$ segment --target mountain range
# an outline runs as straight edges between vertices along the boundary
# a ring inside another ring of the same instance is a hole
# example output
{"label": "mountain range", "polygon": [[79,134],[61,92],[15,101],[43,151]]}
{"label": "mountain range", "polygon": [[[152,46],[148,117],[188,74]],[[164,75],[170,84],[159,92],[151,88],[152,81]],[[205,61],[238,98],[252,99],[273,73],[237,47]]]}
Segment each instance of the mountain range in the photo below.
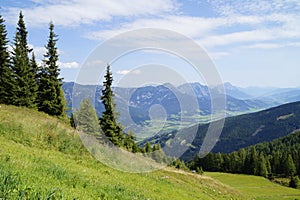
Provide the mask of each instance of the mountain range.
{"label": "mountain range", "polygon": [[[211,92],[219,93],[216,88],[209,89],[208,87],[199,83],[188,83],[177,87],[170,84],[166,84],[154,86],[146,86],[138,88],[128,88],[114,87],[115,101],[117,110],[120,114],[120,121],[125,127],[142,126],[149,124],[153,117],[165,121],[165,126],[168,127],[168,122],[172,122],[172,127],[178,121],[186,120],[187,124],[200,123],[208,123],[211,119]],[[235,86],[229,83],[224,84],[226,103],[226,115],[229,116],[257,111],[280,105],[286,103],[300,101],[300,89],[292,88],[287,88],[283,89],[277,88],[256,88],[257,93],[255,93],[255,88],[243,88]],[[80,85],[73,82],[67,82],[63,84],[63,88],[69,107],[72,108],[72,102],[77,105],[73,107],[78,107],[79,103],[77,100],[93,95],[92,101],[95,101],[95,108],[99,117],[104,109],[100,99],[102,87],[101,85]],[[72,94],[75,87],[76,89],[76,94]],[[158,109],[151,109],[154,105]]]}

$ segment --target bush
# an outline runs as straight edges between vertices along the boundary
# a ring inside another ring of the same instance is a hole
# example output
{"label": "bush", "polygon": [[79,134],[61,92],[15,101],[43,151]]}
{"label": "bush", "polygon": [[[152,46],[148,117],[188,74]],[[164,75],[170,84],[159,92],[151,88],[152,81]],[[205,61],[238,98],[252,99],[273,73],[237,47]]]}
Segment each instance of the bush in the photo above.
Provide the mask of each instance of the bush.
{"label": "bush", "polygon": [[289,183],[289,187],[295,188],[299,188],[300,187],[300,183],[299,178],[298,176],[292,176],[290,182]]}

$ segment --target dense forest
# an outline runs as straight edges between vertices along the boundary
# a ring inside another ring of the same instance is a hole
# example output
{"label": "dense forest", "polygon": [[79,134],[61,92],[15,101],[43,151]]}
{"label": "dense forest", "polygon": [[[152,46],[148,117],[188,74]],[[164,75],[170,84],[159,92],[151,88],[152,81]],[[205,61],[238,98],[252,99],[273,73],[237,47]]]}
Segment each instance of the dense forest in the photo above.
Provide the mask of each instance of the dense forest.
{"label": "dense forest", "polygon": [[205,171],[213,171],[233,173],[239,173],[263,176],[272,180],[275,177],[285,177],[290,178],[290,186],[295,188],[299,186],[299,180],[298,176],[300,173],[300,132],[296,132],[285,137],[276,139],[270,142],[261,143],[247,148],[243,148],[237,151],[228,154],[216,153],[209,153],[206,157],[202,158],[196,156],[193,161],[189,162],[190,169],[194,169],[201,168]]}

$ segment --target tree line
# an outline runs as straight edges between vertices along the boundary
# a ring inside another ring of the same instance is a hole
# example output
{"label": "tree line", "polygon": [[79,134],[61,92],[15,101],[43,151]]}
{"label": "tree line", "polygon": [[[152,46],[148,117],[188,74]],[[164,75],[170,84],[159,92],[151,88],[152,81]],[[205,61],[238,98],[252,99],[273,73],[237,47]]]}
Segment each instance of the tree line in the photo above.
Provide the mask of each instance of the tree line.
{"label": "tree line", "polygon": [[60,70],[57,63],[58,59],[58,51],[56,45],[58,36],[54,32],[54,24],[50,21],[49,28],[49,34],[47,44],[45,45],[46,51],[41,65],[37,64],[34,53],[32,48],[29,47],[27,39],[28,31],[27,31],[22,12],[20,12],[15,35],[12,44],[12,50],[9,51],[9,41],[7,38],[7,32],[4,18],[0,14],[0,104],[20,106],[36,109],[53,116],[65,116],[66,103],[62,88],[62,78],[59,78]]}
{"label": "tree line", "polygon": [[283,177],[290,178],[290,187],[299,187],[300,163],[300,132],[299,132],[274,140],[270,142],[262,143],[230,153],[226,154],[216,153],[209,153],[205,158],[201,158],[197,155],[192,161],[188,163],[189,167],[193,169],[201,168],[205,171],[212,171],[247,174],[261,176],[268,178],[272,180],[276,177]]}

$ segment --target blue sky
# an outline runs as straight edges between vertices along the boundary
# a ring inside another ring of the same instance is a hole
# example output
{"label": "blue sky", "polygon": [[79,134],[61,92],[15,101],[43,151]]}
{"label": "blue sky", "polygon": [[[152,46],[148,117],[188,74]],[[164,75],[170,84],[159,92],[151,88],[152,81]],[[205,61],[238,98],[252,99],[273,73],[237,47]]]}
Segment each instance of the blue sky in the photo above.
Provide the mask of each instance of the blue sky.
{"label": "blue sky", "polygon": [[[215,64],[224,82],[230,82],[235,85],[242,86],[264,86],[287,87],[300,87],[300,0],[226,0],[222,1],[216,0],[189,0],[185,1],[173,0],[72,0],[65,1],[61,0],[1,0],[1,14],[5,18],[10,40],[14,35],[19,11],[22,9],[29,34],[29,42],[32,46],[38,59],[42,59],[48,35],[48,25],[51,20],[55,25],[55,31],[59,36],[58,46],[60,55],[61,74],[67,82],[75,80],[81,66],[92,51],[105,40],[123,32],[140,28],[163,28],[180,33],[192,39],[204,48]],[[131,69],[125,69],[131,62],[132,56],[128,56],[122,63],[123,69],[116,68],[114,72],[117,77],[129,73]],[[161,53],[157,58],[168,60],[177,67],[183,63],[169,56],[164,57]],[[141,53],[138,57],[141,64],[146,56]],[[190,81],[198,81],[191,76]],[[154,56],[150,53],[148,57]]]}

